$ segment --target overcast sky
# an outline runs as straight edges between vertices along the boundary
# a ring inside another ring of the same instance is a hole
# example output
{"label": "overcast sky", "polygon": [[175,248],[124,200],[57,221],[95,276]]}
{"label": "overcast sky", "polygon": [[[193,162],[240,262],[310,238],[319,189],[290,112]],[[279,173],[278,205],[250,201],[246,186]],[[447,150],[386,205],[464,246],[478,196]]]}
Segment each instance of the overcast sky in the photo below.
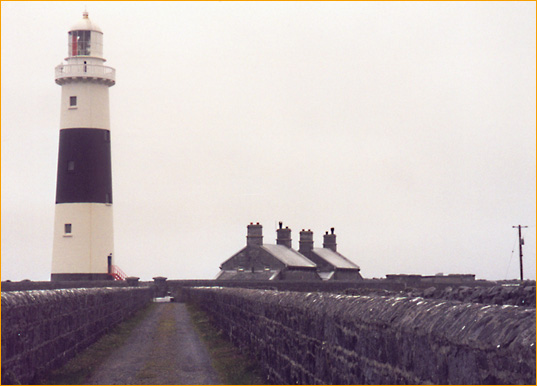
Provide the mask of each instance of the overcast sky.
{"label": "overcast sky", "polygon": [[266,243],[275,243],[277,221],[292,228],[293,247],[298,249],[298,231],[311,228],[316,246],[322,246],[322,233],[335,226],[339,251],[362,267],[363,277],[382,277],[391,273],[473,273],[480,279],[519,278],[517,232],[512,225],[525,224],[524,277],[535,279],[536,117],[536,2],[369,3],[127,2],[1,2],[1,64],[2,280],[50,279],[60,110],[60,87],[54,83],[54,69],[67,55],[67,32],[87,8],[90,18],[103,29],[106,64],[117,69],[117,84],[110,89],[116,263],[129,275],[148,280],[157,275],[174,279],[215,278],[220,264],[245,245],[247,223],[261,222]]}

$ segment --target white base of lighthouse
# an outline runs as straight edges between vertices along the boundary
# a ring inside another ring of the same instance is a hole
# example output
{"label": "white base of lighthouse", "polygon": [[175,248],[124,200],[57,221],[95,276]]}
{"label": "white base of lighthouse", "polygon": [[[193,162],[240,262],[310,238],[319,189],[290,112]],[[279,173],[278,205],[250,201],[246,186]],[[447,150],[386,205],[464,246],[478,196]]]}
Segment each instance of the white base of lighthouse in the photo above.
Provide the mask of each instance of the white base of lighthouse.
{"label": "white base of lighthouse", "polygon": [[52,275],[53,280],[85,279],[90,280],[110,278],[113,261],[113,226],[112,205],[103,203],[63,203],[56,205],[54,229]]}

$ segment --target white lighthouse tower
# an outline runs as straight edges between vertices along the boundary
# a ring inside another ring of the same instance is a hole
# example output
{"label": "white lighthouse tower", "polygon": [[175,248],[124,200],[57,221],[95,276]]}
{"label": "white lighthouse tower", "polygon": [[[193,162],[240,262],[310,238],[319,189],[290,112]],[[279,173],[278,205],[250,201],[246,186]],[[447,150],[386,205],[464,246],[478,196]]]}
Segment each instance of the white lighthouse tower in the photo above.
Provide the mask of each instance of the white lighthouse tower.
{"label": "white lighthouse tower", "polygon": [[68,31],[68,57],[55,70],[55,82],[61,86],[61,108],[60,131],[53,250],[52,271],[51,280],[103,280],[112,278],[113,252],[112,180],[111,165],[111,144],[109,106],[109,88],[115,84],[115,69],[104,65],[103,50],[103,34],[100,28],[88,18],[88,13],[84,11],[82,19]]}

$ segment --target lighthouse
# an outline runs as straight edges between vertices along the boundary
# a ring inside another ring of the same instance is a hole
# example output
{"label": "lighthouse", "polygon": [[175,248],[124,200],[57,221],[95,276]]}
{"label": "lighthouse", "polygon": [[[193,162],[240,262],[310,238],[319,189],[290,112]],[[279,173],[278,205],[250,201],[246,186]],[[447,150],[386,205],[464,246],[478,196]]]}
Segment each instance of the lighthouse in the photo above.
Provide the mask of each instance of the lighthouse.
{"label": "lighthouse", "polygon": [[61,104],[60,125],[52,267],[51,280],[101,280],[112,279],[112,269],[114,261],[111,154],[111,139],[109,105],[109,88],[115,84],[115,69],[104,65],[103,48],[103,32],[89,17],[86,11],[81,18],[68,32],[68,55],[63,63],[55,67],[55,82],[61,86]]}

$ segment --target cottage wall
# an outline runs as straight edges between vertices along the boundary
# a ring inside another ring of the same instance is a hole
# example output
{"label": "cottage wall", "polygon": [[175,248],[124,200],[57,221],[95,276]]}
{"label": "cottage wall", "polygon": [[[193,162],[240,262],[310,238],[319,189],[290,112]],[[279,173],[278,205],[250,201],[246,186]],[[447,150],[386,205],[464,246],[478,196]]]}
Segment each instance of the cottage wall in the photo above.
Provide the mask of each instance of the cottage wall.
{"label": "cottage wall", "polygon": [[315,269],[289,269],[281,272],[280,277],[281,280],[292,281],[321,281],[321,279],[317,273]]}
{"label": "cottage wall", "polygon": [[361,280],[363,279],[358,270],[350,270],[340,269],[335,271],[333,280],[351,281],[356,280]]}

